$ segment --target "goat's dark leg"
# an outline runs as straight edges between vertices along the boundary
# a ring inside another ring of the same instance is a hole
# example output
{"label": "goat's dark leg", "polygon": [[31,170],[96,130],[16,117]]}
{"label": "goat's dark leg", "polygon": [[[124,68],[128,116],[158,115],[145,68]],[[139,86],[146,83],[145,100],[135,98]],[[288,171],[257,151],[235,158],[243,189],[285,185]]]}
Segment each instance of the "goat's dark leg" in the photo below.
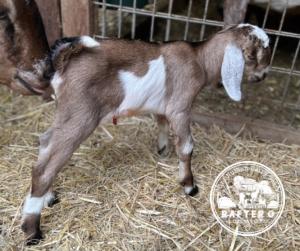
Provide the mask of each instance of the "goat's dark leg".
{"label": "goat's dark leg", "polygon": [[168,140],[169,134],[169,124],[167,118],[163,115],[158,115],[156,116],[158,127],[158,154],[162,156],[167,156],[169,152],[169,138]]}
{"label": "goat's dark leg", "polygon": [[185,193],[192,196],[198,192],[198,188],[194,183],[193,176],[191,168],[191,160],[193,149],[193,140],[191,135],[190,126],[190,120],[188,115],[184,113],[179,113],[181,114],[172,115],[169,120],[171,125],[172,130],[174,131],[175,137],[175,141],[176,151],[179,158],[179,177],[180,183],[184,188]]}
{"label": "goat's dark leg", "polygon": [[54,198],[51,188],[54,180],[57,174],[69,159],[74,151],[78,148],[82,141],[88,137],[98,124],[99,118],[91,109],[86,109],[82,107],[73,106],[71,111],[69,110],[65,114],[58,110],[55,122],[49,130],[40,137],[41,145],[38,160],[36,165],[32,171],[32,183],[31,192],[26,198],[23,210],[23,219],[22,228],[25,233],[27,241],[27,244],[36,244],[42,237],[40,229],[40,217],[43,207],[50,203]]}

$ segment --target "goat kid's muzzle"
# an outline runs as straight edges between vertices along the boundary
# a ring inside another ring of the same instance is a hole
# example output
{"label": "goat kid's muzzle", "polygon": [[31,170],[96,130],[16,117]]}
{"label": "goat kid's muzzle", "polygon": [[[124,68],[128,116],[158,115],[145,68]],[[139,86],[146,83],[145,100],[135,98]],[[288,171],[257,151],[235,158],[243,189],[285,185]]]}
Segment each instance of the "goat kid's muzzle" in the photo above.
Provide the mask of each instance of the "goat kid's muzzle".
{"label": "goat kid's muzzle", "polygon": [[265,79],[268,73],[269,69],[270,68],[266,68],[259,72],[255,72],[252,74],[248,76],[248,82],[252,83],[259,82]]}
{"label": "goat kid's muzzle", "polygon": [[42,95],[42,92],[40,92],[36,90],[26,81],[17,74],[14,77],[14,82],[12,88],[20,92],[25,95],[25,94],[30,95]]}

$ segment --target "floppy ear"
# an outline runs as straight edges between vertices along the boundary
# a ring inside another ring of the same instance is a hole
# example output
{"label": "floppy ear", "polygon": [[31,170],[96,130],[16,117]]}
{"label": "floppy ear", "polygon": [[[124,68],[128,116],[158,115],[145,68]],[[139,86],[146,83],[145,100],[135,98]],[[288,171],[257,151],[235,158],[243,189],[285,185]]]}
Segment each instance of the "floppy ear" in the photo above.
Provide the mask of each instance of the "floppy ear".
{"label": "floppy ear", "polygon": [[222,82],[227,93],[230,98],[235,101],[240,101],[241,99],[241,83],[243,75],[245,61],[244,60],[242,50],[235,45],[234,44],[230,44],[226,46],[225,50],[222,64],[221,71]]}

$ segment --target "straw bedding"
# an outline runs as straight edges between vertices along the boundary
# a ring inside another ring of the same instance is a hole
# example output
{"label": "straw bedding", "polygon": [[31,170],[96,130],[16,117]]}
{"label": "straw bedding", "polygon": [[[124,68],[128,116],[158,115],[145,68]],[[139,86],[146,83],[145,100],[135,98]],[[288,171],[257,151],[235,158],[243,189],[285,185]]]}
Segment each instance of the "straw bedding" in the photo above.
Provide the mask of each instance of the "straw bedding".
{"label": "straw bedding", "polygon": [[[49,127],[53,117],[55,105],[51,103],[46,104],[35,97],[22,97],[10,94],[7,89],[0,87],[0,232],[0,250],[189,250],[300,250],[300,147],[259,142],[249,135],[242,138],[225,133],[222,129],[213,127],[207,132],[194,123],[192,127],[195,144],[193,159],[193,169],[200,193],[192,198],[185,195],[177,181],[177,158],[174,150],[165,158],[160,158],[156,153],[156,125],[151,117],[143,117],[121,120],[117,126],[110,124],[99,127],[93,134],[76,152],[64,170],[59,175],[55,183],[55,188],[59,193],[60,203],[43,211],[41,225],[45,238],[38,246],[24,247],[24,238],[20,228],[21,208],[24,197],[30,187],[30,171],[37,158],[38,146],[38,136]],[[260,162],[272,168],[280,177],[284,185],[287,197],[285,210],[278,224],[269,231],[257,237],[245,237],[235,236],[222,229],[213,217],[209,205],[209,194],[213,181],[220,171],[228,165],[241,160],[251,160]]]}

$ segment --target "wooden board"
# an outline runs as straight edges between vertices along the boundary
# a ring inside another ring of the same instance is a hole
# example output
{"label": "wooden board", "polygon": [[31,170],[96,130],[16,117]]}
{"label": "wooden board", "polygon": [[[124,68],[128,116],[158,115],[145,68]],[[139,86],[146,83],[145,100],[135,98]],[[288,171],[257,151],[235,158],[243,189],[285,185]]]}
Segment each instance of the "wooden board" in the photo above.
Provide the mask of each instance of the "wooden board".
{"label": "wooden board", "polygon": [[36,0],[38,7],[42,17],[49,45],[51,46],[57,39],[61,38],[62,34],[61,20],[60,9],[60,0],[50,0],[52,1],[44,0]]}
{"label": "wooden board", "polygon": [[278,143],[295,144],[300,145],[300,131],[286,126],[280,126],[272,123],[257,119],[253,119],[246,117],[221,114],[197,113],[193,111],[192,117],[192,121],[197,123],[204,127],[208,128],[215,124],[226,131],[232,134],[248,132],[257,137],[264,140],[270,140],[271,142]]}
{"label": "wooden board", "polygon": [[92,35],[94,31],[94,6],[91,0],[61,0],[62,25],[63,35],[66,36]]}

